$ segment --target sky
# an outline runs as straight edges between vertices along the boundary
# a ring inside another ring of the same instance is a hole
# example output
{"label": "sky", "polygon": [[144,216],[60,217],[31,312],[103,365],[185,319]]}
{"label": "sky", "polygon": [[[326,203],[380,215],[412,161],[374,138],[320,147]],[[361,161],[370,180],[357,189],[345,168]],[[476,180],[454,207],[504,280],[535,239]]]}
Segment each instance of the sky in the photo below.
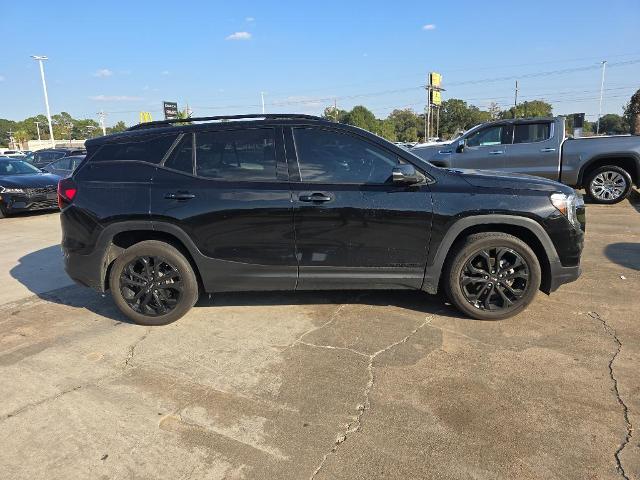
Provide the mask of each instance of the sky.
{"label": "sky", "polygon": [[589,120],[597,119],[602,61],[606,61],[603,113],[620,113],[633,92],[640,87],[639,0],[519,1],[334,1],[144,1],[73,2],[0,2],[3,20],[0,54],[0,118],[19,120],[45,111],[39,68],[30,55],[48,55],[45,68],[52,114],[65,111],[77,118],[98,118],[96,113],[104,109],[108,127],[121,119],[129,125],[138,121],[140,111],[149,111],[155,121],[162,118],[162,101],[177,101],[181,110],[188,104],[195,116],[260,113],[262,91],[267,113],[289,112],[319,114],[333,102],[345,110],[362,103],[383,119],[395,108],[424,109],[426,73],[434,70],[443,74],[443,99],[460,98],[485,109],[493,100],[505,109],[513,105],[515,80],[519,83],[519,100],[543,99],[553,104],[555,114],[585,112]]}

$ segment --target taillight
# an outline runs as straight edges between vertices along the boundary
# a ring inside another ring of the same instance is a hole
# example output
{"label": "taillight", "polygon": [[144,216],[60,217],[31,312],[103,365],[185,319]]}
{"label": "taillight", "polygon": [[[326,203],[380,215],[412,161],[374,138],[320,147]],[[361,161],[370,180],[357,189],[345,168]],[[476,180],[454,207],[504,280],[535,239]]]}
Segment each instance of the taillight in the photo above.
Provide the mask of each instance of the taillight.
{"label": "taillight", "polygon": [[77,193],[77,188],[75,184],[71,178],[66,178],[60,180],[58,184],[57,194],[59,207],[61,210],[66,206],[72,202],[75,197]]}

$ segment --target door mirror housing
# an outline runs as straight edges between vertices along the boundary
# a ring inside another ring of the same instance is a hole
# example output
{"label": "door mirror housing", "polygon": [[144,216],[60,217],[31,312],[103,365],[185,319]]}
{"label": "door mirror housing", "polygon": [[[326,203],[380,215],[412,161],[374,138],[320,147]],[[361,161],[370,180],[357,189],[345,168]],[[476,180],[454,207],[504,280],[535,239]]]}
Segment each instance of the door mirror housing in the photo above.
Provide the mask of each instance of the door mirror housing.
{"label": "door mirror housing", "polygon": [[456,148],[456,153],[463,153],[466,146],[466,140],[460,140]]}
{"label": "door mirror housing", "polygon": [[424,177],[421,173],[417,171],[413,165],[409,164],[396,165],[398,166],[393,168],[392,173],[392,180],[394,184],[410,185],[420,183],[424,181]]}

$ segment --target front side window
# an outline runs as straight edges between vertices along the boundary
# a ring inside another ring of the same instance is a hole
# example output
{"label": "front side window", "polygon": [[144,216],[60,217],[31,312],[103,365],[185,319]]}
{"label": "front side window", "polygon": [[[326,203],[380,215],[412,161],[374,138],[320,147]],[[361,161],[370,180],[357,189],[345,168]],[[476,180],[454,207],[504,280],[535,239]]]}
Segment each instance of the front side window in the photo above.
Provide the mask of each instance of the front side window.
{"label": "front side window", "polygon": [[550,138],[551,126],[551,122],[543,122],[539,123],[516,124],[514,130],[514,137],[513,144],[522,143],[528,143],[539,142],[547,140]]}
{"label": "front side window", "polygon": [[478,130],[469,136],[466,143],[468,147],[488,146],[497,145],[502,144],[504,125],[499,125]]}
{"label": "front side window", "polygon": [[298,128],[293,131],[301,178],[302,182],[327,183],[383,184],[391,181],[393,168],[400,163],[399,158],[395,155],[366,141],[349,134],[315,128]]}
{"label": "front side window", "polygon": [[276,181],[275,137],[273,128],[263,128],[261,129],[254,129],[202,132],[196,134],[196,174],[202,177],[230,181]]}
{"label": "front side window", "polygon": [[164,135],[162,136],[145,137],[127,142],[108,144],[103,145],[91,159],[91,162],[112,161],[140,161],[158,164],[161,161],[175,140],[177,135]]}

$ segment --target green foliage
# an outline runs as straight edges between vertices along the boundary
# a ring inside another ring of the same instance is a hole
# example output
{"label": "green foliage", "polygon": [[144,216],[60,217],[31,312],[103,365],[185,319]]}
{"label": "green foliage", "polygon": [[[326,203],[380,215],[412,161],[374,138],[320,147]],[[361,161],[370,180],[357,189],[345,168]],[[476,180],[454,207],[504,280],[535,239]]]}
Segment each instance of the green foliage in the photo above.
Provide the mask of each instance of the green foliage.
{"label": "green foliage", "polygon": [[[552,105],[542,100],[535,100],[531,101],[526,101],[518,104],[515,118],[549,117],[552,117]],[[505,119],[514,118],[514,106],[509,109],[501,112],[500,116]]]}
{"label": "green foliage", "polygon": [[615,114],[606,114],[600,118],[600,126],[599,130],[601,134],[602,133],[611,135],[620,134],[625,134],[630,132],[630,126],[625,117]]}
{"label": "green foliage", "polygon": [[630,132],[635,135],[640,135],[640,89],[638,89],[632,96],[629,102],[625,107],[624,112],[624,117],[627,124],[630,128]]}
{"label": "green foliage", "polygon": [[[573,114],[565,114],[565,135],[573,135]],[[593,123],[585,119],[583,127],[583,135],[588,136],[594,132],[595,130]]]}
{"label": "green foliage", "polygon": [[118,121],[113,127],[107,128],[107,133],[109,134],[113,133],[117,133],[125,131],[127,128],[126,124],[122,121]]}
{"label": "green foliage", "polygon": [[408,142],[415,142],[419,140],[418,132],[423,131],[423,119],[418,116],[413,110],[409,109],[400,110],[399,108],[391,112],[387,119],[393,123],[395,135],[397,141]]}
{"label": "green foliage", "polygon": [[444,138],[451,138],[461,132],[481,123],[491,120],[491,113],[480,109],[473,105],[468,105],[465,101],[458,99],[449,99],[442,103],[440,115],[440,136]]}

